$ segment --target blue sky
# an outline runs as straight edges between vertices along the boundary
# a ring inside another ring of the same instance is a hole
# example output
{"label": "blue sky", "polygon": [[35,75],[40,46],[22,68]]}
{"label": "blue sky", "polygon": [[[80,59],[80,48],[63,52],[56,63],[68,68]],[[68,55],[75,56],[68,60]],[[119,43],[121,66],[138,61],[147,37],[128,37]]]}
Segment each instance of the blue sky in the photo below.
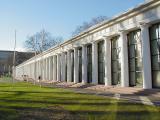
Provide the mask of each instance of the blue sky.
{"label": "blue sky", "polygon": [[13,46],[14,40],[14,31],[16,28],[17,32],[17,50],[23,50],[25,40],[28,35],[31,35],[39,31],[43,28],[52,33],[52,35],[57,36],[61,36],[66,39],[70,38],[72,32],[76,27],[77,26],[81,24],[85,21],[89,21],[92,18],[101,15],[111,17],[128,9],[135,6],[136,5],[143,2],[145,0],[0,0],[0,50],[13,50],[14,44]]}

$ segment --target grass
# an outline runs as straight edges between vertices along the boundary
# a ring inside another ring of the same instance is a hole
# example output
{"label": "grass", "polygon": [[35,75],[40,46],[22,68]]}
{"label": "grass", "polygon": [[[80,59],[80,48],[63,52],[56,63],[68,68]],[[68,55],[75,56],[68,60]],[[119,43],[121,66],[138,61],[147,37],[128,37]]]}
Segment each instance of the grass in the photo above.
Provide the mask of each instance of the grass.
{"label": "grass", "polygon": [[78,94],[68,90],[56,88],[51,88],[35,86],[29,83],[19,82],[12,84],[9,79],[4,80],[0,79],[0,120],[152,120],[160,120],[160,107],[151,106],[139,104],[131,103],[126,102],[128,101],[120,101],[113,99],[92,95],[82,94]]}
{"label": "grass", "polygon": [[9,83],[12,82],[12,78],[7,76],[1,76],[0,78],[0,82],[3,82],[1,83],[5,82]]}

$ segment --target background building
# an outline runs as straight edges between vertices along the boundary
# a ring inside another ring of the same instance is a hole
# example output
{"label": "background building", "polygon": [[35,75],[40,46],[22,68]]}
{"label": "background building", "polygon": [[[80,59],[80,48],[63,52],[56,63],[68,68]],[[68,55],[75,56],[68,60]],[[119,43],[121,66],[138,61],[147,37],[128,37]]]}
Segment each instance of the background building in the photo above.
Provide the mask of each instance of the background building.
{"label": "background building", "polygon": [[[0,75],[10,74],[9,75],[12,73],[13,60],[13,57],[14,51],[5,51],[1,50],[0,53]],[[17,52],[16,50],[16,63],[14,64],[18,65],[34,56],[34,53],[32,52]]]}

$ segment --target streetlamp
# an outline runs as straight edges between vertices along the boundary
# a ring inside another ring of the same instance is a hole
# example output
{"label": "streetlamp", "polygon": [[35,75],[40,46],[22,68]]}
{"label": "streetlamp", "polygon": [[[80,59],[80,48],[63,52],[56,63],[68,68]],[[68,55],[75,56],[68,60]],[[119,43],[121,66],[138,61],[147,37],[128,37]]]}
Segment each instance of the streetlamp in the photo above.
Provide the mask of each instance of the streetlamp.
{"label": "streetlamp", "polygon": [[16,29],[15,31],[15,35],[14,48],[13,60],[13,64],[12,71],[13,72],[12,75],[12,81],[14,84],[15,74],[16,74],[15,71],[16,73],[15,67],[16,55],[16,50],[15,52],[16,48]]}
{"label": "streetlamp", "polygon": [[35,38],[36,36],[32,38],[33,42],[33,46],[35,55],[35,59],[34,70],[34,86],[36,83],[36,77],[37,79],[36,75],[37,69],[36,70],[37,65],[36,64],[37,55],[36,51],[37,53],[36,48],[36,39]]}
{"label": "streetlamp", "polygon": [[40,62],[41,71],[41,75],[39,79],[40,84],[40,88],[41,86],[42,75],[42,73],[44,77],[44,67],[43,54],[43,50],[44,38],[45,34],[44,36],[44,29],[41,34],[41,49],[40,47],[41,60],[43,62]]}

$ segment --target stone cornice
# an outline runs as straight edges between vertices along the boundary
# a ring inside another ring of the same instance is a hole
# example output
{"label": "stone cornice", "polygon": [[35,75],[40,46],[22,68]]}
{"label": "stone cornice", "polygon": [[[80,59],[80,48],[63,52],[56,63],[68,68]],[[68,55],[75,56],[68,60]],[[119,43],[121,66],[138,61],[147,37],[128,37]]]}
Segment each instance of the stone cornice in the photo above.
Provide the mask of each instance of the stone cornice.
{"label": "stone cornice", "polygon": [[[103,22],[92,27],[76,36],[70,39],[65,41],[59,45],[53,47],[43,52],[42,54],[45,55],[49,53],[55,51],[53,50],[59,49],[59,48],[64,46],[81,39],[96,32],[108,27],[112,26],[113,25],[123,21],[127,19],[137,15],[143,12],[153,8],[159,5],[160,5],[160,1],[158,0],[153,0],[149,2],[146,2],[135,7],[119,15],[114,16],[114,17],[109,20]],[[17,67],[30,61],[34,60],[35,57],[32,58],[17,66]],[[36,58],[43,56],[40,54],[36,56],[38,57]]]}

